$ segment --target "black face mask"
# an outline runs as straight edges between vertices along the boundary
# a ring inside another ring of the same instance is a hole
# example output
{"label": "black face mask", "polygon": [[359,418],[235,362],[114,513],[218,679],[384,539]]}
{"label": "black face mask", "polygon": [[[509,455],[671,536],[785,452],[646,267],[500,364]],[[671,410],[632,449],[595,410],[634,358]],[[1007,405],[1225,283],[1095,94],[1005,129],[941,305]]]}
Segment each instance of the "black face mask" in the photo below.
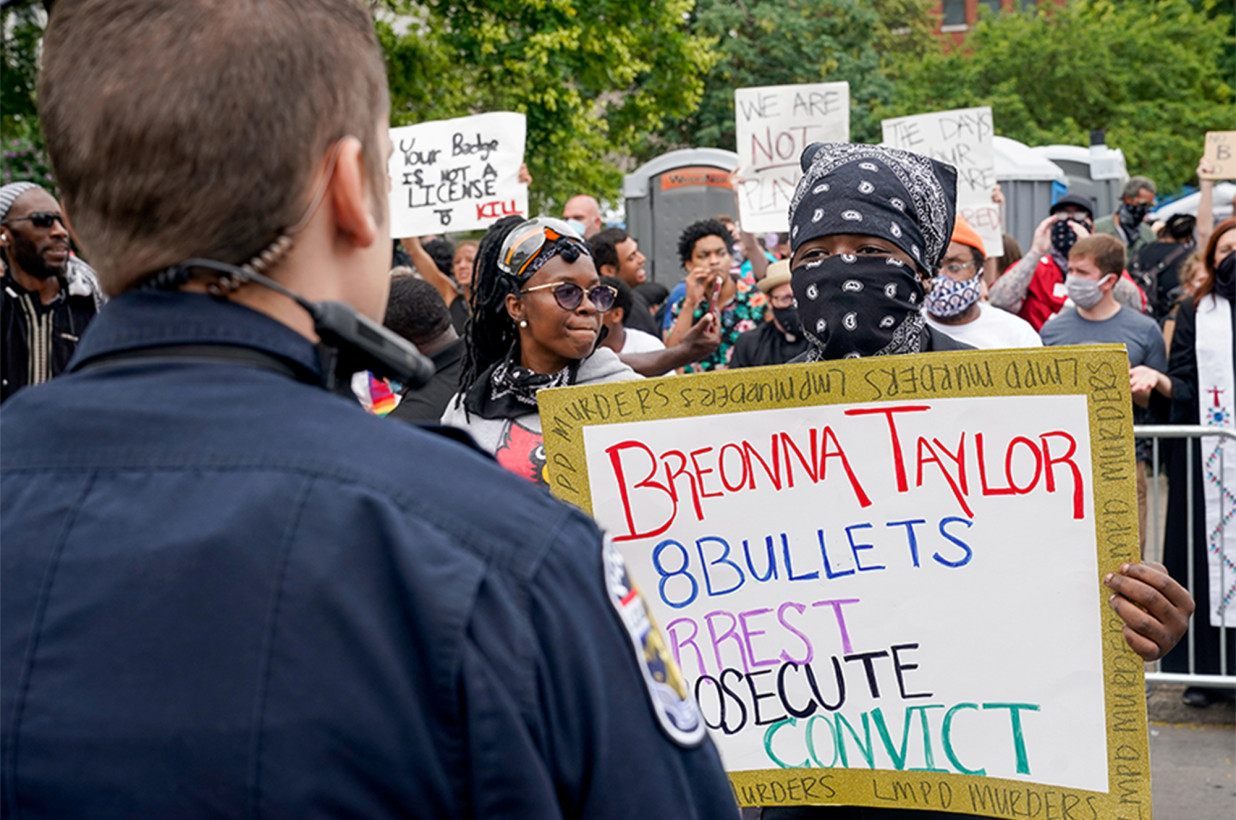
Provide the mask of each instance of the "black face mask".
{"label": "black face mask", "polygon": [[785,334],[796,338],[802,336],[803,328],[796,307],[792,306],[784,308],[773,307],[772,310],[774,318]]}
{"label": "black face mask", "polygon": [[1066,260],[1072,247],[1076,242],[1078,237],[1070,225],[1074,220],[1066,219],[1055,222],[1051,229],[1051,241],[1053,249]]}
{"label": "black face mask", "polygon": [[1152,205],[1148,203],[1141,203],[1133,204],[1123,203],[1121,209],[1127,218],[1127,226],[1133,228],[1140,225],[1151,210]]}
{"label": "black face mask", "polygon": [[1231,252],[1222,260],[1218,264],[1215,269],[1214,292],[1230,301],[1236,301],[1236,252]]}
{"label": "black face mask", "polygon": [[920,311],[924,293],[922,285],[911,266],[891,257],[865,257],[846,254],[815,260],[795,268],[792,273],[792,285],[804,333],[825,359],[834,359],[916,352],[920,350],[923,322]]}

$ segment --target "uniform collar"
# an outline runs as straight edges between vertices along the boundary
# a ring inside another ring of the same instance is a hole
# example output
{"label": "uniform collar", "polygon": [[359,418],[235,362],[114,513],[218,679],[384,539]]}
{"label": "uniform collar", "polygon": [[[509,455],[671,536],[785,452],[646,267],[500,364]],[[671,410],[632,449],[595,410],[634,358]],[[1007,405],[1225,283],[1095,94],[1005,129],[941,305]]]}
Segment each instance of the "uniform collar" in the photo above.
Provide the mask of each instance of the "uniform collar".
{"label": "uniform collar", "polygon": [[322,372],[316,347],[310,340],[270,317],[246,307],[203,294],[141,290],[124,294],[112,300],[95,318],[80,343],[67,369],[72,372],[90,359],[122,352],[178,345],[226,345],[244,347],[266,352],[306,368],[317,375]]}

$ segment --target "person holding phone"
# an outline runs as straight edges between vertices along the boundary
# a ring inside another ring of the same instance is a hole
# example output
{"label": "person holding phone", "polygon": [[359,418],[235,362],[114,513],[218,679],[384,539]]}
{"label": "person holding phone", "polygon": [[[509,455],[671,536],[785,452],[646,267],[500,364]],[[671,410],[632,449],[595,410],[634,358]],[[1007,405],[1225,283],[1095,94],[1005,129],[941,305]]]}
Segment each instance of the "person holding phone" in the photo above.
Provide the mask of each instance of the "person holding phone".
{"label": "person holding phone", "polygon": [[679,255],[686,273],[686,289],[684,297],[671,304],[669,310],[672,319],[666,339],[667,346],[678,345],[704,316],[711,314],[720,333],[720,344],[714,354],[683,367],[685,373],[727,369],[738,335],[756,328],[764,321],[768,298],[760,290],[730,275],[732,237],[725,225],[714,219],[704,219],[688,225],[679,238]]}

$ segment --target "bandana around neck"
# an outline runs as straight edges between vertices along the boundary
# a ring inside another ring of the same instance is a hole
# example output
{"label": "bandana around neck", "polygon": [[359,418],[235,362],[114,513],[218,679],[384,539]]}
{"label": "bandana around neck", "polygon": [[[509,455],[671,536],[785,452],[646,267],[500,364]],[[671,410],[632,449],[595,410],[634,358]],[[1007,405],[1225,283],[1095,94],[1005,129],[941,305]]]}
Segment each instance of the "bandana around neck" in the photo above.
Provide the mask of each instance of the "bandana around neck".
{"label": "bandana around neck", "polygon": [[494,363],[475,383],[465,396],[465,407],[469,413],[475,413],[485,419],[518,417],[537,410],[536,393],[542,389],[571,385],[575,383],[580,362],[573,362],[555,374],[539,374],[519,364],[517,358],[517,345],[503,359]]}
{"label": "bandana around neck", "polygon": [[812,261],[793,269],[792,285],[804,333],[812,345],[808,360],[826,360],[920,352],[925,321],[920,311],[923,295],[922,285],[910,267],[900,260],[889,257],[864,257],[845,254]]}

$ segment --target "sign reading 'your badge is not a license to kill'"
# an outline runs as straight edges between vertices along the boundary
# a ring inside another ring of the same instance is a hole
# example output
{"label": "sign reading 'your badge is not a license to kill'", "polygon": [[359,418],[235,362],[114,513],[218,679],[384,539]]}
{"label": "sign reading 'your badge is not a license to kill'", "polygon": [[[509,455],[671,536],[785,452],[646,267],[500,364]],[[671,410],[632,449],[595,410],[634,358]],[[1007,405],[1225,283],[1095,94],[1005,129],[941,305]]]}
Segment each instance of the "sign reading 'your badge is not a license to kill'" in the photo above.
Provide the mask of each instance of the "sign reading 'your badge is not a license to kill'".
{"label": "sign reading 'your badge is not a license to kill'", "polygon": [[509,112],[493,112],[390,129],[393,151],[388,165],[391,182],[390,204],[392,236],[407,237],[454,231],[484,229],[503,216],[528,213],[527,185],[518,181],[525,148],[526,122],[524,114]]}
{"label": "sign reading 'your badge is not a license to kill'", "polygon": [[1124,644],[1121,621],[1107,605],[1103,575],[1139,558],[1126,353],[1115,345],[1021,351],[943,353],[764,368],[545,391],[539,394],[550,485],[558,496],[592,513],[612,537],[700,708],[743,805],[842,804],[928,809],[1009,818],[1148,818],[1150,797],[1142,661]]}

